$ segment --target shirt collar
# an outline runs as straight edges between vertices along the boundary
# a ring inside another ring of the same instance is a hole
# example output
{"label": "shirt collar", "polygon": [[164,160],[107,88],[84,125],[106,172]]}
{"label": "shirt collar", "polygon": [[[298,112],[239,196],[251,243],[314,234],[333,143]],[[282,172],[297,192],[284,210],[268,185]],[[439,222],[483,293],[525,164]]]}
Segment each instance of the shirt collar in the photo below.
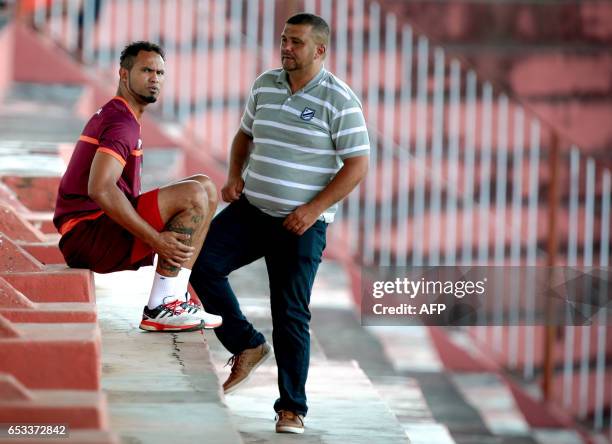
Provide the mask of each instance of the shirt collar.
{"label": "shirt collar", "polygon": [[[307,90],[321,83],[326,77],[328,73],[323,66],[318,73],[302,88],[298,92]],[[288,80],[288,73],[282,68],[277,77],[277,83],[284,85],[290,92],[290,86]]]}

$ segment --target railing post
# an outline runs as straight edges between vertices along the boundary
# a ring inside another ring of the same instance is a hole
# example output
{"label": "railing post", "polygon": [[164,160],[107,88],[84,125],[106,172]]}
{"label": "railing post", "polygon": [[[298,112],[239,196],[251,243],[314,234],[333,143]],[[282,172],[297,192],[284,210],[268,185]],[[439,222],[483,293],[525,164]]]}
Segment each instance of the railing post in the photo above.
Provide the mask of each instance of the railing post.
{"label": "railing post", "polygon": [[[556,132],[552,129],[550,144],[550,160],[549,162],[551,170],[548,199],[548,228],[547,251],[547,264],[549,268],[549,279],[552,279],[553,273],[552,267],[556,266],[558,250],[558,229],[557,225],[559,201],[560,201],[559,186],[559,139]],[[552,397],[552,386],[554,363],[553,351],[556,334],[556,328],[552,323],[552,307],[549,297],[546,301],[544,349],[542,391],[545,402],[551,401]]]}

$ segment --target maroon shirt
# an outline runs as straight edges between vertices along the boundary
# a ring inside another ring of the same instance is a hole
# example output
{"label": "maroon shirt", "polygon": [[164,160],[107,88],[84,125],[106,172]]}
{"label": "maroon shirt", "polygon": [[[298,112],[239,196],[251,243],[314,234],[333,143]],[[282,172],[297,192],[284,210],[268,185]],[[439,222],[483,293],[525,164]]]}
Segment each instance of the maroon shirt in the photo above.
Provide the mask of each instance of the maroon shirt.
{"label": "maroon shirt", "polygon": [[53,222],[59,232],[63,234],[70,230],[78,221],[98,217],[103,213],[100,208],[88,195],[88,184],[91,165],[96,152],[100,151],[115,157],[124,167],[117,185],[132,203],[141,193],[142,150],[140,136],[140,125],[125,99],[117,96],[110,100],[91,117],[80,136],[65,173],[60,183]]}

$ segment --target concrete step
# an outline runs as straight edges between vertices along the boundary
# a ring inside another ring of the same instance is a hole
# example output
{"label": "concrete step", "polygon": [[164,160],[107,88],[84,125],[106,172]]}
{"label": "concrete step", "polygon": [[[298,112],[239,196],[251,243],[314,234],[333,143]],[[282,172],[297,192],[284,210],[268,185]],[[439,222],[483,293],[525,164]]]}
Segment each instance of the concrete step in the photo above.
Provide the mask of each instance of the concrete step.
{"label": "concrete step", "polygon": [[606,75],[612,64],[612,56],[607,52],[581,52],[565,48],[561,48],[553,51],[538,47],[532,49],[528,46],[509,48],[483,44],[476,46],[449,46],[449,51],[463,56],[473,64],[480,76],[491,79],[507,87],[522,97],[529,98],[546,97],[553,98],[557,97],[600,98],[608,97],[612,88]]}
{"label": "concrete step", "polygon": [[[315,331],[311,336],[311,363],[307,385],[309,400],[309,413],[305,421],[306,431],[299,441],[331,443],[409,442],[404,431],[361,369],[353,362],[328,361]],[[278,395],[276,380],[276,367],[273,360],[269,360],[260,367],[246,385],[224,399],[235,418],[235,423],[246,443],[261,442],[286,443],[292,438],[275,434],[273,404]],[[271,321],[267,285],[265,265],[261,259],[231,274],[230,282],[240,301],[243,312],[266,337],[271,338]],[[223,367],[230,355],[216,339],[210,338],[213,361],[221,379],[226,379],[229,369]],[[321,286],[318,278],[312,297],[312,305],[318,298],[331,298],[340,302],[338,295]],[[324,275],[326,266],[324,262],[320,269]],[[341,334],[342,329],[336,329],[337,334]]]}
{"label": "concrete step", "polygon": [[[73,430],[85,431],[95,429],[106,429],[108,425],[108,418],[106,412],[106,397],[98,391],[86,390],[72,390],[64,389],[58,390],[42,389],[34,390],[26,388],[19,380],[12,375],[4,373],[0,373],[0,419],[4,425],[29,423],[34,424],[62,424],[66,426],[66,436]],[[3,434],[0,438],[1,443],[7,437]],[[9,438],[16,439],[15,435]]]}
{"label": "concrete step", "polygon": [[86,88],[84,86],[76,84],[48,84],[21,82],[16,82],[10,86],[5,96],[3,101],[6,106],[10,107],[13,112],[17,114],[36,112],[42,114],[46,114],[63,115],[72,118]]}
{"label": "concrete step", "polygon": [[14,208],[6,203],[0,203],[0,231],[15,241],[38,242],[42,242],[46,240],[44,235]]}
{"label": "concrete step", "polygon": [[[355,309],[347,274],[332,263],[317,278],[318,285],[326,288],[325,295],[313,300],[313,327],[326,354],[334,359],[356,359],[365,371],[377,390],[396,416],[413,443],[456,443],[447,425],[432,414],[430,403],[432,399],[426,399],[419,381],[407,374],[429,374],[443,371],[443,366],[429,338],[423,329],[415,328],[406,328],[362,327]],[[383,335],[386,341],[380,340]]]}
{"label": "concrete step", "polygon": [[15,375],[27,388],[44,389],[98,390],[100,374],[100,331],[95,323],[12,323],[0,314],[0,348],[3,358],[0,362],[0,372]]}
{"label": "concrete step", "polygon": [[39,169],[34,168],[30,165],[41,165],[34,159],[30,159],[26,154],[25,156],[12,154],[10,158],[15,160],[23,170],[17,170],[13,173],[6,171],[0,173],[2,181],[11,189],[22,204],[32,211],[41,212],[50,212],[54,211],[56,202],[58,189],[62,174],[65,170],[66,166],[65,162],[60,157],[58,153],[53,153],[49,155],[55,165],[52,171],[46,170],[44,167]]}
{"label": "concrete step", "polygon": [[156,148],[152,149],[148,149],[143,157],[143,167],[141,179],[143,192],[160,187],[176,180],[177,177],[184,177],[185,165],[185,156],[182,150],[176,147],[164,148]]}
{"label": "concrete step", "polygon": [[375,387],[389,406],[410,438],[412,444],[428,444],[434,442],[438,444],[454,444],[455,440],[451,436],[447,426],[436,421],[428,406],[420,386],[416,379],[398,376],[376,378],[374,383]]}
{"label": "concrete step", "polygon": [[0,271],[0,276],[13,286],[17,290],[28,296],[28,298],[34,302],[94,302],[95,298],[93,288],[92,272],[88,270],[69,268],[64,265],[47,265],[43,271],[7,272],[4,270]]}
{"label": "concrete step", "polygon": [[198,442],[205,438],[207,442],[234,444],[242,441],[234,426],[230,413],[222,401],[219,382],[210,358],[206,338],[212,334],[198,332],[174,334],[141,332],[137,327],[142,315],[142,307],[146,303],[153,275],[153,267],[146,267],[136,272],[124,272],[95,276],[100,328],[102,332],[102,388],[108,397],[110,429],[124,442],[166,443],[171,442]]}
{"label": "concrete step", "polygon": [[25,295],[14,288],[4,279],[0,276],[0,314],[8,320],[12,322],[29,323],[91,323],[97,321],[95,304],[91,303],[76,303],[72,302],[64,303],[37,303],[33,302]]}
{"label": "concrete step", "polygon": [[[306,431],[300,442],[313,443],[407,443],[411,442],[391,411],[378,394],[367,377],[355,362],[320,361],[313,359],[310,366],[307,390],[309,397],[309,413],[305,421]],[[292,442],[291,437],[275,434],[274,429],[274,414],[272,406],[277,396],[276,375],[276,366],[271,362],[260,367],[246,386],[225,398],[245,443],[267,442],[274,443],[285,443]],[[223,362],[219,361],[219,371]]]}
{"label": "concrete step", "polygon": [[18,245],[42,263],[47,265],[54,264],[65,264],[65,259],[58,246],[59,236],[54,235],[58,237],[53,241],[35,242],[17,242]]}
{"label": "concrete step", "polygon": [[454,41],[472,42],[493,40],[530,43],[546,41],[558,43],[579,42],[596,45],[612,42],[612,32],[609,26],[609,20],[612,15],[612,6],[609,2],[594,0],[577,2],[567,1],[517,0],[494,2],[484,2],[476,0],[466,0],[459,2],[448,0],[435,1],[419,0],[407,2],[400,0],[385,0],[383,8],[387,11],[393,11],[429,35],[435,40],[443,42]]}
{"label": "concrete step", "polygon": [[[62,149],[51,150],[45,156],[53,166],[48,168],[39,159],[39,154],[28,154],[36,148],[20,148],[16,151],[12,151],[4,156],[2,152],[0,142],[0,159],[8,160],[0,169],[2,184],[5,188],[4,194],[12,193],[26,209],[21,214],[17,213],[18,208],[13,209],[16,215],[9,214],[13,219],[0,221],[0,229],[5,226],[26,225],[29,229],[32,222],[42,224],[47,222],[47,232],[54,232],[49,225],[49,214],[54,210],[61,176],[65,171],[67,163],[74,148],[75,139]],[[142,183],[143,192],[162,186],[184,176],[185,164],[185,158],[182,150],[176,147],[162,148],[156,148],[147,149],[143,162]],[[0,210],[4,210],[12,202],[6,196],[0,203]],[[43,240],[35,228],[34,234],[21,240]],[[33,170],[32,165],[38,166]]]}
{"label": "concrete step", "polygon": [[[482,373],[481,389],[494,381],[500,382],[495,387],[496,392],[485,398],[473,387],[467,389],[453,378],[462,374],[454,374],[447,366],[448,356],[444,355],[430,329],[422,327],[360,327],[359,316],[354,310],[348,277],[340,269],[331,267],[331,272],[326,275],[324,266],[316,281],[325,289],[326,297],[312,298],[313,330],[329,359],[358,360],[377,390],[396,415],[412,442],[461,443],[529,443],[582,442],[576,432],[548,424],[549,429],[531,427],[507,386],[489,373]],[[464,371],[473,371],[480,368],[476,361],[487,359],[467,338],[472,347],[470,352],[462,351],[462,361],[470,361]],[[449,338],[454,338],[456,333],[449,333]]]}
{"label": "concrete step", "polygon": [[14,114],[3,107],[0,111],[0,132],[5,140],[12,140],[14,141],[23,140],[25,135],[27,142],[46,143],[70,143],[75,141],[78,137],[85,123],[82,119],[72,115],[46,115],[42,116],[36,113],[36,109],[34,106],[31,114]]}
{"label": "concrete step", "polygon": [[[69,268],[64,265],[44,265],[9,237],[0,232],[0,275],[19,291],[27,295],[34,302],[89,302],[93,300],[92,289],[92,276],[90,271],[81,269]],[[53,282],[55,286],[50,285]]]}
{"label": "concrete step", "polygon": [[[518,240],[523,256],[528,246],[529,216],[528,208],[520,208],[521,225],[515,228],[511,219],[513,213],[511,207],[506,207],[501,219],[493,210],[486,212],[487,224],[483,226],[477,206],[472,213],[460,209],[453,215],[445,211],[435,214],[429,211],[424,216],[411,215],[406,222],[406,246],[399,244],[400,230],[394,218],[388,241],[375,234],[371,239],[371,244],[375,250],[389,249],[394,254],[409,254],[416,250],[414,226],[424,228],[416,235],[422,238],[422,251],[424,255],[431,255],[436,252],[444,258],[449,251],[460,257],[465,247],[474,258],[478,254],[481,237],[485,239],[489,258],[492,256],[496,245],[500,243],[504,245],[504,255],[510,264],[511,245]],[[541,255],[544,246],[549,236],[548,227],[548,210],[541,206],[537,208],[535,238],[538,243],[536,247]],[[561,209],[557,215],[559,247],[560,258],[568,251],[569,214],[567,209]],[[581,208],[579,215],[579,229],[577,237],[578,246],[585,242],[583,223],[584,212]],[[598,220],[593,231],[594,246],[599,241],[601,224]],[[469,244],[463,236],[465,222],[470,223],[468,232],[471,236]],[[497,226],[504,226],[504,234],[501,238],[497,233]],[[452,230],[456,230],[454,238],[450,236]],[[381,215],[380,205],[376,214]]]}

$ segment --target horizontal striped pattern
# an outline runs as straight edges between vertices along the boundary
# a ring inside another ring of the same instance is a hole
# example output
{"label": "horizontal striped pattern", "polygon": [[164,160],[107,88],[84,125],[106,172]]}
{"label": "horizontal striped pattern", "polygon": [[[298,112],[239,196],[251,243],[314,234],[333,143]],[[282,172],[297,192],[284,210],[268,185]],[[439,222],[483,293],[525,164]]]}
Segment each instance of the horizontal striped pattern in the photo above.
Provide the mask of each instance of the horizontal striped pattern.
{"label": "horizontal striped pattern", "polygon": [[[350,157],[368,155],[370,147],[367,130],[360,101],[346,84],[324,69],[303,89],[292,95],[286,73],[281,68],[263,73],[254,83],[241,120],[240,128],[253,139],[254,145],[245,174],[245,194],[250,202],[266,213],[279,217],[286,216],[298,206],[311,201],[333,178],[342,165],[342,160]],[[331,222],[336,211],[335,205],[323,214],[325,222]]]}

